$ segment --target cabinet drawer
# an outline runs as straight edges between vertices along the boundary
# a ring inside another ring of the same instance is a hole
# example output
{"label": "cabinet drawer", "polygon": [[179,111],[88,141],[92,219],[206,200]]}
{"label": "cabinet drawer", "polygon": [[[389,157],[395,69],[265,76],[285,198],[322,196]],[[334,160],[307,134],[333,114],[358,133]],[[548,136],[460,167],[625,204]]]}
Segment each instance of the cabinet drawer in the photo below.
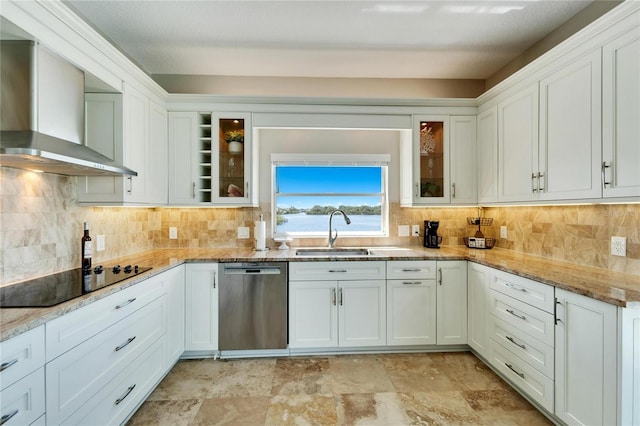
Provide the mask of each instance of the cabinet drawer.
{"label": "cabinet drawer", "polygon": [[549,346],[554,347],[554,317],[553,315],[491,289],[490,294],[490,308],[493,315],[525,333],[541,341]]}
{"label": "cabinet drawer", "polygon": [[45,362],[45,354],[44,325],[42,325],[3,342],[0,345],[0,390],[4,389],[35,370],[43,366]]}
{"label": "cabinet drawer", "polygon": [[0,397],[1,405],[0,414],[3,419],[2,424],[7,426],[16,425],[29,425],[38,419],[45,411],[45,395],[44,366],[35,371],[0,392]]}
{"label": "cabinet drawer", "polygon": [[51,321],[46,324],[46,360],[50,361],[127,316],[156,298],[165,291],[160,285],[160,281],[156,276],[141,283],[128,288],[83,307]]}
{"label": "cabinet drawer", "polygon": [[58,424],[78,409],[109,381],[138,356],[153,342],[166,333],[166,297],[161,297],[137,311],[130,316],[47,364],[46,376],[47,404],[47,424]]}
{"label": "cabinet drawer", "polygon": [[165,339],[161,338],[149,346],[143,353],[107,384],[98,391],[93,397],[62,424],[75,425],[113,425],[122,424],[143,400],[161,378],[165,370],[163,360],[166,355]]}
{"label": "cabinet drawer", "polygon": [[436,279],[436,261],[389,261],[387,264],[387,279]]}
{"label": "cabinet drawer", "polygon": [[493,270],[490,287],[495,290],[528,304],[552,314],[554,313],[554,287],[501,271]]}
{"label": "cabinet drawer", "polygon": [[336,261],[334,262],[293,262],[289,263],[289,280],[293,281],[318,280],[355,280],[378,279],[385,279],[386,261]]}
{"label": "cabinet drawer", "polygon": [[504,375],[517,387],[551,413],[554,409],[554,382],[498,343],[494,341],[490,345],[490,361],[493,366]]}
{"label": "cabinet drawer", "polygon": [[490,316],[489,331],[491,338],[518,356],[530,365],[551,379],[554,379],[554,348],[543,343],[522,332],[522,331],[499,319],[494,316]]}

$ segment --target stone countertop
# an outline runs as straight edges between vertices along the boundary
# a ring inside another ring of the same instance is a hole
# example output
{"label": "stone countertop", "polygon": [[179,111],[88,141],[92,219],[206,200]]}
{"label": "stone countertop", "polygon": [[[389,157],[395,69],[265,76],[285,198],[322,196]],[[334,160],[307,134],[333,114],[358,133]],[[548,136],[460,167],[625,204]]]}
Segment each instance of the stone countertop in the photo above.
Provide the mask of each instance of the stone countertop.
{"label": "stone countertop", "polygon": [[291,261],[398,260],[467,260],[528,278],[621,307],[640,304],[640,276],[625,274],[597,268],[567,263],[497,248],[486,250],[469,249],[464,246],[444,246],[439,249],[430,249],[419,247],[400,248],[388,247],[373,247],[371,256],[337,257],[301,257],[295,255],[295,249],[259,251],[239,248],[215,249],[158,249],[146,251],[104,262],[105,266],[117,264],[136,264],[154,268],[148,272],[89,294],[49,308],[0,308],[0,342],[8,339],[121,290],[183,263],[214,262]]}

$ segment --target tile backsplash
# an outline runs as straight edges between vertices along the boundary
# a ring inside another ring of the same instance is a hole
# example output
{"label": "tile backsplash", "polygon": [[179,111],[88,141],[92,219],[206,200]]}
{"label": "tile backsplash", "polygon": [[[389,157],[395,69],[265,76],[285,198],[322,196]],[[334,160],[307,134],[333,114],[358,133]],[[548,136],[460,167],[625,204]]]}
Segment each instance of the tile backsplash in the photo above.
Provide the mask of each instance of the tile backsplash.
{"label": "tile backsplash", "polygon": [[[269,204],[256,208],[177,208],[83,207],[76,204],[76,178],[37,173],[1,167],[0,172],[0,284],[7,283],[76,267],[80,264],[80,242],[83,221],[89,222],[91,235],[95,241],[97,235],[105,235],[106,250],[94,253],[94,263],[152,248],[193,247],[253,247],[253,227],[261,212],[269,222]],[[497,246],[544,257],[640,275],[640,204],[621,204],[617,205],[532,206],[516,207],[484,207],[481,216],[494,218],[493,225],[482,229],[486,236],[498,238],[501,225],[507,226],[508,239],[498,239]],[[475,234],[475,228],[467,224],[467,216],[478,216],[478,208],[403,208],[392,202],[389,211],[390,236],[386,238],[339,238],[339,245],[392,246],[422,246],[422,237],[397,237],[398,225],[419,225],[422,230],[424,220],[439,220],[444,245],[462,245],[463,237]],[[627,237],[627,257],[614,257],[609,254],[610,236]],[[319,246],[326,244],[326,239],[297,239],[291,246]],[[251,239],[236,239],[239,225],[251,228]],[[178,239],[169,240],[168,229],[173,226],[178,227]],[[268,237],[267,246],[274,248],[278,245]]]}

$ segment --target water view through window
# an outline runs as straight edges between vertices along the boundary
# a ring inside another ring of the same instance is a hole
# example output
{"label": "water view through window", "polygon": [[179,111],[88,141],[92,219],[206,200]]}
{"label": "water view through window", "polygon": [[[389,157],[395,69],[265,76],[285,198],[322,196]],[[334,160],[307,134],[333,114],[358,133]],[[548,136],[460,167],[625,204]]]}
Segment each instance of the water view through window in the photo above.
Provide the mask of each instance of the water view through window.
{"label": "water view through window", "polygon": [[299,166],[279,165],[274,168],[276,235],[328,235],[328,219],[331,212],[337,209],[343,210],[352,221],[348,226],[340,215],[334,216],[333,227],[339,231],[341,235],[376,235],[385,232],[383,206],[386,201],[385,182],[385,171],[383,166]]}

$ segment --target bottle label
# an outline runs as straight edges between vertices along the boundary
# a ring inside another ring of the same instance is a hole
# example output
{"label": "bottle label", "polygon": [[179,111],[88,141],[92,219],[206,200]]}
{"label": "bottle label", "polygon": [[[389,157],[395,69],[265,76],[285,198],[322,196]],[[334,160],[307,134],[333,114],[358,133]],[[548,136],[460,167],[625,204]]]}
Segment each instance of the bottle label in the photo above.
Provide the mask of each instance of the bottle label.
{"label": "bottle label", "polygon": [[87,241],[85,242],[84,243],[84,258],[91,258],[92,256],[92,243],[91,241]]}

